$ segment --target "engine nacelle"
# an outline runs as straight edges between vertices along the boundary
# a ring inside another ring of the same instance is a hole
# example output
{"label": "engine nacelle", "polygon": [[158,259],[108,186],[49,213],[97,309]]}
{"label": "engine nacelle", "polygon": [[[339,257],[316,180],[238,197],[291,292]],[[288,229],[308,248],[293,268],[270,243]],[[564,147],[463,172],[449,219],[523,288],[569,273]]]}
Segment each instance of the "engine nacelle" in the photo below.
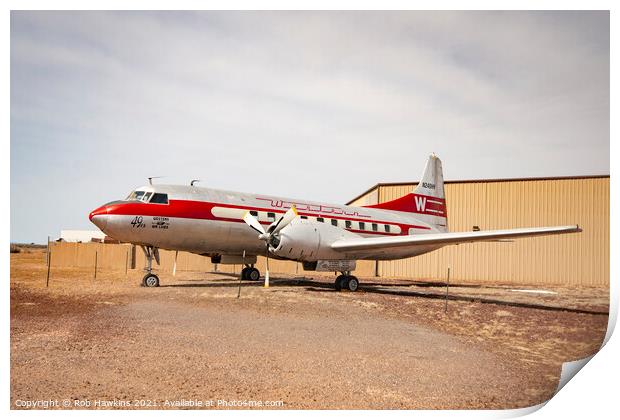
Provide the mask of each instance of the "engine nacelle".
{"label": "engine nacelle", "polygon": [[335,260],[343,258],[343,254],[332,249],[331,244],[338,240],[346,238],[360,238],[360,236],[337,227],[327,224],[299,219],[292,222],[279,233],[276,241],[274,241],[270,247],[270,252],[281,258],[292,259],[302,261]]}

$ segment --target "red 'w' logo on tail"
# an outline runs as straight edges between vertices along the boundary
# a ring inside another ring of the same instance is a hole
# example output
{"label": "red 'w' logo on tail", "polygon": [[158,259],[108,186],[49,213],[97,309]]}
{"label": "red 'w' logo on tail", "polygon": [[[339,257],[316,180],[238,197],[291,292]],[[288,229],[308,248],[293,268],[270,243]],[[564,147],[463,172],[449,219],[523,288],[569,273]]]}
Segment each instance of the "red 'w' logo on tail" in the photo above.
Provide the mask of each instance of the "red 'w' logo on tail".
{"label": "red 'w' logo on tail", "polygon": [[425,210],[426,204],[426,199],[427,198],[423,197],[414,196],[416,207],[417,211],[422,212],[426,211]]}

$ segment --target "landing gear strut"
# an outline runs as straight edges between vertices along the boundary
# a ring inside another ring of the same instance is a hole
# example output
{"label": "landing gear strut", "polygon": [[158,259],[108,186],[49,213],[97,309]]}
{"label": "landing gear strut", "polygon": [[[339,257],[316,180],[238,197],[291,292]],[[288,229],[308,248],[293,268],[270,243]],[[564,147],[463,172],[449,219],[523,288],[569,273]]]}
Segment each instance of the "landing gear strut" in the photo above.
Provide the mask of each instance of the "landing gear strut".
{"label": "landing gear strut", "polygon": [[148,273],[143,277],[142,285],[146,287],[159,287],[159,280],[158,276],[152,273],[152,263],[153,257],[159,265],[159,255],[158,248],[151,246],[141,246],[146,258],[146,266],[144,270]]}
{"label": "landing gear strut", "polygon": [[259,270],[254,267],[253,266],[247,266],[243,268],[242,273],[242,279],[245,280],[258,281],[260,278],[260,274]]}
{"label": "landing gear strut", "polygon": [[353,292],[357,291],[359,286],[359,282],[357,278],[349,273],[351,272],[344,272],[336,278],[335,283],[335,290],[340,291],[343,289],[347,289]]}

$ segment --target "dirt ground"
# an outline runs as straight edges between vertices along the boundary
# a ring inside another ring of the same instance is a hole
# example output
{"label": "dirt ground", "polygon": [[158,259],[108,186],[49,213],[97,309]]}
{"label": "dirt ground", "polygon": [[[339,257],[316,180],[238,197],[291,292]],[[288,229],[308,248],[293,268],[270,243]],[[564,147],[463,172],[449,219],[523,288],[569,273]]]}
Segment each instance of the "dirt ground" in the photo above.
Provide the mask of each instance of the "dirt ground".
{"label": "dirt ground", "polygon": [[596,352],[605,336],[609,298],[607,289],[546,288],[553,293],[532,293],[533,287],[483,287],[471,284],[451,284],[446,313],[445,286],[417,281],[361,278],[361,290],[356,293],[333,291],[333,278],[309,273],[295,278],[272,275],[270,289],[244,280],[237,299],[239,280],[233,273],[161,273],[161,288],[139,288],[140,270],[126,272],[102,270],[95,280],[91,269],[52,269],[49,288],[45,286],[46,269],[43,251],[11,254],[11,408],[49,407],[54,408],[196,408],[197,403],[206,408],[351,409],[409,408],[413,409],[516,408],[537,404],[550,398],[557,386],[562,362],[582,358]]}

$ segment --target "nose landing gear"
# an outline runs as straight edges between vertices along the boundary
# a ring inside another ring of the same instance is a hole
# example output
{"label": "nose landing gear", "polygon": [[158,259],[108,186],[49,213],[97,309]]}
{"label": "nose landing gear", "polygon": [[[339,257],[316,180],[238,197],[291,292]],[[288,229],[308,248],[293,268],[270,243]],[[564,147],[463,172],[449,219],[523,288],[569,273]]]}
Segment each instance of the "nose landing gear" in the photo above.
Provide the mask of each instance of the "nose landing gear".
{"label": "nose landing gear", "polygon": [[350,272],[344,272],[336,278],[335,283],[335,291],[341,291],[342,289],[346,289],[353,292],[357,291],[359,287],[359,281],[356,277],[351,275]]}
{"label": "nose landing gear", "polygon": [[146,274],[143,278],[142,282],[143,286],[148,287],[158,287],[159,285],[159,279],[157,275],[153,274]]}
{"label": "nose landing gear", "polygon": [[159,255],[158,248],[151,246],[140,246],[145,254],[147,266],[146,264],[145,270],[147,273],[143,278],[142,285],[146,287],[159,287],[159,280],[158,276],[152,273],[152,263],[153,257],[159,266],[160,260]]}

